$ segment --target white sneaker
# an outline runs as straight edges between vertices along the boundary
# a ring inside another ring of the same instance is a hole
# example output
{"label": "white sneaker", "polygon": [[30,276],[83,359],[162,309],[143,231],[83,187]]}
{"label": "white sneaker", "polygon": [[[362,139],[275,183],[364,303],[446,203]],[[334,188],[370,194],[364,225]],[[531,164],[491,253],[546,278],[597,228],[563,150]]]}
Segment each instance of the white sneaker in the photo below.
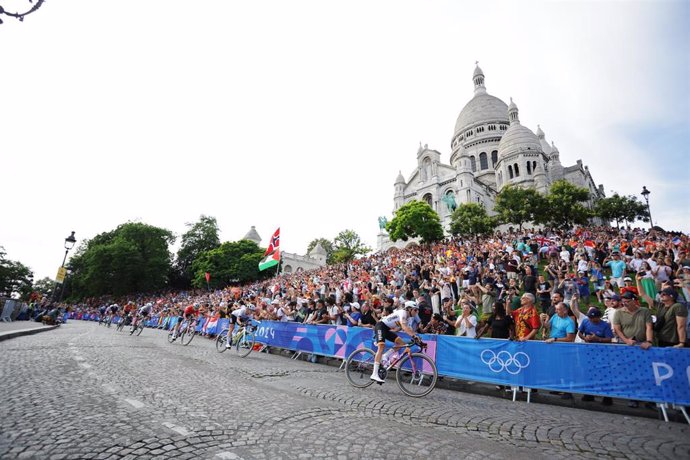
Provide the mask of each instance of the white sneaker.
{"label": "white sneaker", "polygon": [[232,348],[232,345],[231,344],[227,344],[226,342],[226,349],[228,349]]}
{"label": "white sneaker", "polygon": [[370,379],[380,383],[384,383],[386,381],[382,379],[381,379],[378,374],[372,374],[370,377]]}

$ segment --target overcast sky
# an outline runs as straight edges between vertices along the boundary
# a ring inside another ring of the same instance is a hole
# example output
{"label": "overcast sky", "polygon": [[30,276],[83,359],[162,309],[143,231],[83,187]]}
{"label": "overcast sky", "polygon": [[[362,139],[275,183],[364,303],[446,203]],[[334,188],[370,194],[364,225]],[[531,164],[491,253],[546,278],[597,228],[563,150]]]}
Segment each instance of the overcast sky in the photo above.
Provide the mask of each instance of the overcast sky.
{"label": "overcast sky", "polygon": [[[511,96],[519,107],[521,123],[535,131],[538,123],[559,148],[564,166],[582,159],[606,193],[637,194],[647,185],[654,222],[666,228],[690,231],[689,179],[690,169],[690,1],[601,2],[295,1],[50,0],[21,23],[6,16],[0,28],[0,158],[2,210],[0,242],[9,257],[33,268],[35,278],[54,277],[63,255],[63,242],[73,229],[79,242],[132,220],[167,228],[179,235],[202,214],[217,217],[223,241],[237,241],[254,225],[265,243],[278,225],[284,251],[304,253],[309,241],[318,237],[333,238],[343,229],[355,229],[368,245],[375,248],[378,215],[392,216],[394,181],[400,169],[407,178],[415,167],[419,142],[441,152],[443,162],[449,162],[451,137],[458,114],[473,95],[472,73],[477,59],[485,73],[488,92],[508,102]],[[0,0],[7,11],[26,1]]]}

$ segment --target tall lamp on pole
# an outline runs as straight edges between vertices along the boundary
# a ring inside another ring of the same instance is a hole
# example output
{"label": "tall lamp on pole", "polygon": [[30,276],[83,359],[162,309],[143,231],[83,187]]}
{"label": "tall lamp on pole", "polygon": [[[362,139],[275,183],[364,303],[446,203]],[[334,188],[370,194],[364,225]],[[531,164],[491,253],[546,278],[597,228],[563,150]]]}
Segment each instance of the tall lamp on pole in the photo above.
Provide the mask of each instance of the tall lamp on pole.
{"label": "tall lamp on pole", "polygon": [[646,202],[649,217],[650,221],[650,228],[653,228],[653,224],[649,203],[649,196],[651,192],[643,185],[643,189],[641,193],[641,194],[644,198]]}
{"label": "tall lamp on pole", "polygon": [[66,258],[69,252],[74,246],[76,242],[75,233],[76,232],[72,231],[70,236],[66,237],[64,245],[65,249],[65,253],[62,264],[59,270],[58,275],[56,282],[56,288],[53,293],[53,299],[55,299],[55,294],[57,290],[57,282],[63,284],[61,295],[64,293],[65,273],[66,272],[65,268]]}

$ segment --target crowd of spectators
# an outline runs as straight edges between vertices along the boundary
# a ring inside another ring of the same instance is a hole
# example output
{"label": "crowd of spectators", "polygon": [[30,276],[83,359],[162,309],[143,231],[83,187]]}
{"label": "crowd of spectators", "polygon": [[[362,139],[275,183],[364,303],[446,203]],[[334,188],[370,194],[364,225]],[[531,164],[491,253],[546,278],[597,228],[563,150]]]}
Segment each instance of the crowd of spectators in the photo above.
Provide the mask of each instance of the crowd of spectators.
{"label": "crowd of spectators", "polygon": [[411,300],[419,305],[419,313],[409,324],[413,330],[424,333],[531,340],[638,344],[645,349],[651,346],[688,346],[687,302],[690,298],[690,241],[687,236],[654,231],[592,227],[567,232],[557,231],[498,233],[490,237],[471,239],[449,239],[430,245],[411,244],[405,250],[394,249],[345,263],[309,271],[279,275],[266,281],[209,292],[201,290],[129,297],[90,299],[74,308],[80,312],[98,312],[100,307],[114,303],[136,307],[151,302],[160,323],[192,304],[199,304],[201,313],[207,317],[223,318],[241,304],[250,303],[256,306],[257,319],[373,328],[378,320]]}

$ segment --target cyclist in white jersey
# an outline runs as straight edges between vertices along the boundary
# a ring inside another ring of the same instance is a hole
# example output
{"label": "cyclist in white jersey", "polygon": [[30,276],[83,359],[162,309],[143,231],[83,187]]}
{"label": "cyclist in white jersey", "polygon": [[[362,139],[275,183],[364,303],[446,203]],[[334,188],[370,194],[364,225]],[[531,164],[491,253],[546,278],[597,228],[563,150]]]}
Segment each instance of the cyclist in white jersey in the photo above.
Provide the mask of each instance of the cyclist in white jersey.
{"label": "cyclist in white jersey", "polygon": [[251,304],[249,306],[241,304],[239,308],[233,310],[229,316],[229,329],[227,335],[226,348],[231,348],[232,335],[234,330],[235,324],[242,326],[247,322],[251,320],[256,307]]}
{"label": "cyclist in white jersey", "polygon": [[370,379],[382,383],[385,381],[379,377],[379,370],[386,340],[394,342],[394,348],[396,351],[406,345],[404,341],[391,329],[401,329],[413,338],[417,337],[408,324],[408,319],[418,313],[418,307],[416,303],[412,301],[406,301],[404,309],[400,309],[385,317],[378,321],[375,327],[375,334],[374,341],[377,345],[378,349],[375,358],[373,372]]}

